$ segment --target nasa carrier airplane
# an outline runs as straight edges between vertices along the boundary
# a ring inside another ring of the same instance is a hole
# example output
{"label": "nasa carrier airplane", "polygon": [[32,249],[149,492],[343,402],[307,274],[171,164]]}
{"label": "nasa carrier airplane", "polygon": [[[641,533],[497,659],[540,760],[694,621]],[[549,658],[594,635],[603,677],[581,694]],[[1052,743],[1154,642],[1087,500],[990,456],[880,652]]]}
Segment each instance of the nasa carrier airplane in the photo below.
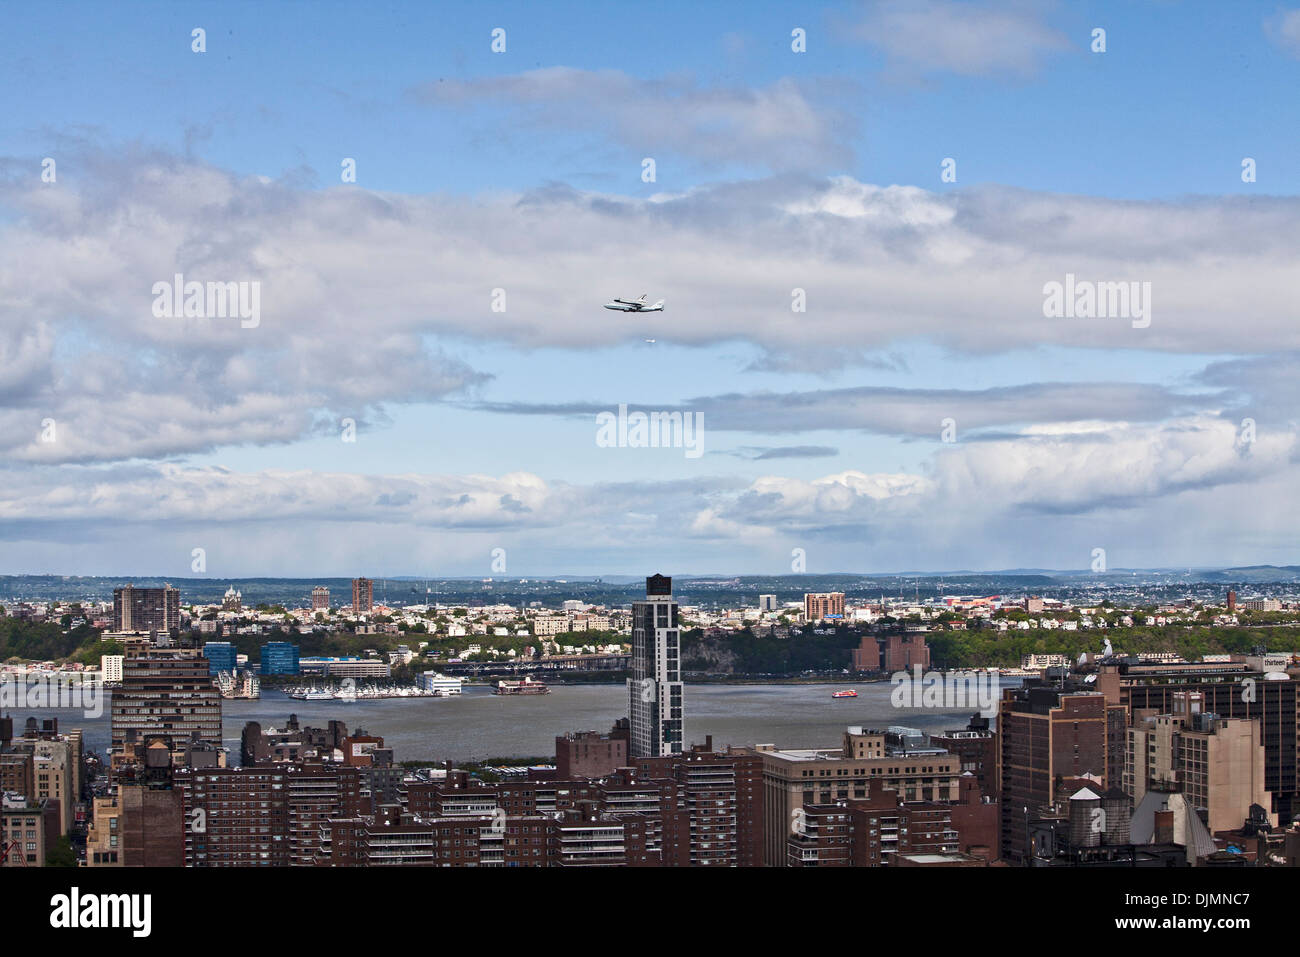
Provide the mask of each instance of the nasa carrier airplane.
{"label": "nasa carrier airplane", "polygon": [[617,299],[605,304],[605,308],[613,310],[628,312],[648,312],[663,311],[665,300],[661,299],[652,304],[647,304],[647,295],[643,294],[638,300],[629,300]]}

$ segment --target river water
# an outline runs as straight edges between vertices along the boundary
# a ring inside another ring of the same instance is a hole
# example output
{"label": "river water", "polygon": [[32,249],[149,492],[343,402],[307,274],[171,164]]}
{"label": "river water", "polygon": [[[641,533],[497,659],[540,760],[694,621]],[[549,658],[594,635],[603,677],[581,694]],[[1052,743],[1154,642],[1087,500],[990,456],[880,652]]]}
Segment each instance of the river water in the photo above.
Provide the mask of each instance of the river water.
{"label": "river water", "polygon": [[[331,718],[344,721],[350,733],[360,730],[383,737],[399,760],[479,760],[496,757],[554,755],[554,737],[572,731],[608,731],[616,719],[627,714],[627,689],[621,684],[553,685],[550,695],[497,696],[486,686],[467,685],[460,697],[310,702],[290,699],[277,689],[264,689],[260,700],[223,700],[223,738],[230,751],[230,764],[238,764],[240,734],[246,721],[255,720],[266,726],[282,727],[291,712],[305,725],[324,727]],[[944,710],[893,707],[890,684],[881,682],[857,684],[688,685],[685,690],[685,742],[700,743],[710,734],[715,747],[772,743],[783,748],[837,747],[844,729],[853,724],[877,729],[899,724],[929,732],[965,728],[972,709]],[[12,710],[16,734],[28,716],[58,718],[61,731],[82,727],[87,748],[104,752],[110,741],[109,709],[106,702],[101,716],[88,718],[78,709]],[[854,686],[860,697],[834,700],[831,692]]]}

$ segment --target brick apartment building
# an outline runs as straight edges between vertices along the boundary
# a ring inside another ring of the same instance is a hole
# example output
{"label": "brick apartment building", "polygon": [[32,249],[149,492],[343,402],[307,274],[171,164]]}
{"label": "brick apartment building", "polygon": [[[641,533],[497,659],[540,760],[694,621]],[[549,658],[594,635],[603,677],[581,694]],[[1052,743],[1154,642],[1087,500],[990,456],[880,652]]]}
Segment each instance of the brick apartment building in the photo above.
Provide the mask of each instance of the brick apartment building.
{"label": "brick apartment building", "polygon": [[352,580],[352,603],[351,607],[353,615],[369,614],[373,611],[374,601],[374,581],[366,578],[357,578]]}
{"label": "brick apartment building", "polygon": [[990,720],[978,714],[972,716],[966,728],[962,729],[948,730],[930,735],[930,743],[959,757],[962,772],[974,775],[981,792],[985,795],[996,797],[1002,792],[998,774],[998,734],[990,729]]}
{"label": "brick apartment building", "polygon": [[959,798],[953,802],[905,802],[899,792],[876,780],[869,783],[866,797],[827,805],[805,805],[797,817],[795,831],[788,836],[786,867],[868,867],[897,866],[905,855],[964,855],[990,863],[998,858],[999,808],[983,796],[972,774],[961,779]]}
{"label": "brick apartment building", "polygon": [[595,731],[586,731],[555,737],[557,775],[564,779],[579,777],[592,778],[601,777],[628,765],[628,740],[625,735],[601,734]]}
{"label": "brick apartment building", "polygon": [[845,612],[845,594],[838,592],[830,593],[808,593],[804,595],[804,608],[805,620],[810,623],[814,623],[827,619],[843,620]]}
{"label": "brick apartment building", "polygon": [[925,640],[925,632],[909,632],[905,633],[891,633],[881,637],[870,635],[863,636],[858,647],[851,652],[851,666],[854,671],[874,672],[883,670],[890,673],[910,670],[916,665],[927,671],[931,664],[930,650]]}
{"label": "brick apartment building", "polygon": [[[179,764],[172,761],[179,748],[165,735],[127,742],[115,799],[97,801],[92,843],[96,866],[153,863],[193,866],[739,866],[882,866],[899,860],[898,853],[996,859],[998,807],[978,787],[983,758],[944,753],[905,728],[873,733],[851,728],[841,748],[825,752],[780,752],[771,747],[714,749],[711,740],[671,756],[634,758],[606,773],[587,776],[537,768],[525,776],[489,783],[450,767],[414,778],[392,763],[392,749],[335,721],[324,729],[302,727],[292,718],[288,729],[265,729],[251,721],[244,730],[244,752],[257,760],[240,768],[219,767],[217,755],[191,742]],[[570,735],[558,740],[562,748],[586,741],[599,745],[587,768],[603,771],[627,734],[618,726],[607,736]],[[354,741],[365,743],[369,764],[344,764],[335,753]],[[797,810],[809,825],[794,832],[787,824]],[[773,839],[781,845],[778,857],[768,850]]]}
{"label": "brick apartment building", "polygon": [[1092,777],[1105,789],[1108,776],[1120,780],[1123,764],[1113,765],[1112,737],[1122,738],[1122,710],[1119,731],[1114,726],[1116,708],[1108,708],[1107,696],[1095,691],[1068,691],[1058,687],[1028,683],[1025,687],[1006,690],[1000,704],[998,727],[1002,817],[1002,854],[1018,861],[1027,856],[1030,825],[1042,809],[1054,803],[1056,782],[1063,778]]}
{"label": "brick apartment building", "polygon": [[169,585],[161,587],[136,587],[131,584],[114,589],[112,631],[120,633],[135,633],[146,634],[164,642],[177,635],[180,627],[180,611],[179,590]]}
{"label": "brick apartment building", "polygon": [[960,797],[961,758],[934,747],[916,746],[889,732],[849,727],[839,748],[781,750],[774,745],[760,745],[756,750],[763,764],[764,865],[787,866],[789,861],[788,840],[796,831],[800,812],[808,806],[867,800],[872,781],[901,792],[904,801],[954,801]]}

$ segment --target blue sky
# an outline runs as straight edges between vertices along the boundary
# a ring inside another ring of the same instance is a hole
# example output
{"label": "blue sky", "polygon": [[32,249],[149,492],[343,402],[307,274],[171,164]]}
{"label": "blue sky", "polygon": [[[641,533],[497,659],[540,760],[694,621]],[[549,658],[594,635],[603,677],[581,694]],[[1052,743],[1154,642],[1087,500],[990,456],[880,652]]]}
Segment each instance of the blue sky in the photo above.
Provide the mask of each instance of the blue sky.
{"label": "blue sky", "polygon": [[[193,546],[212,554],[212,574],[487,574],[491,547],[508,548],[511,573],[639,573],[647,561],[679,571],[785,572],[797,547],[816,571],[1087,566],[1094,547],[1107,547],[1115,566],[1293,562],[1297,397],[1286,370],[1298,345],[1290,277],[1300,231],[1300,134],[1292,93],[1300,80],[1300,13],[1275,3],[1044,3],[991,0],[789,4],[57,4],[4,10],[0,80],[8,93],[0,163],[0,439],[10,490],[0,508],[0,572],[189,574]],[[161,326],[143,292],[185,270],[197,279],[262,282],[266,321],[242,333],[219,320]],[[1042,284],[1070,273],[1101,282],[1151,281],[1154,322],[1145,331],[1114,320],[1054,324],[1039,312]],[[703,415],[705,455],[596,445],[594,415],[622,404]],[[643,293],[669,300],[665,313],[637,318],[600,309],[606,299]],[[339,441],[341,419],[358,421],[358,442]],[[43,158],[57,160],[57,182],[40,182]],[[342,159],[356,159],[356,183],[340,182]],[[486,308],[497,287],[511,303],[502,314]],[[790,311],[793,289],[806,292],[807,313]],[[806,52],[791,51],[792,29],[806,30]],[[192,29],[205,29],[206,52],[191,51]],[[1106,52],[1091,51],[1094,28],[1106,30]],[[957,182],[940,181],[947,157],[956,160]],[[1256,161],[1257,181],[1242,182],[1244,157]],[[1263,513],[1228,521],[1248,501]],[[37,436],[48,417],[62,438]]]}
{"label": "blue sky", "polygon": [[[1300,82],[1300,61],[1281,53],[1263,25],[1283,7],[1268,3],[1205,2],[1032,4],[1067,44],[1030,77],[1010,69],[972,78],[939,70],[891,71],[889,54],[838,27],[863,19],[858,4],[810,5],[794,15],[785,4],[548,4],[138,3],[108,7],[90,2],[7,9],[0,80],[13,91],[0,144],[9,156],[31,155],[82,129],[194,153],[225,169],[274,177],[311,169],[322,183],[332,183],[339,156],[356,156],[364,185],[377,190],[463,192],[528,189],[557,179],[587,189],[647,192],[632,165],[594,129],[530,138],[492,129],[512,124],[508,112],[483,106],[464,115],[439,115],[413,101],[411,89],[444,78],[482,78],[559,65],[592,70],[613,68],[647,79],[687,73],[702,83],[758,88],[789,77],[837,84],[862,127],[848,139],[858,155],[838,171],[868,182],[938,187],[938,158],[957,157],[962,185],[986,182],[1109,197],[1150,198],[1249,191],[1237,175],[1243,148],[1260,163],[1260,192],[1293,194],[1300,182],[1300,129],[1279,119],[1282,92]],[[664,161],[659,187],[670,189],[762,171],[738,166],[706,169],[686,157]],[[190,53],[189,31],[199,25],[208,31],[207,55]],[[788,34],[795,25],[808,30],[808,53],[792,54]],[[1107,28],[1107,53],[1090,53],[1091,29]],[[490,52],[490,31],[507,30],[507,53]]]}

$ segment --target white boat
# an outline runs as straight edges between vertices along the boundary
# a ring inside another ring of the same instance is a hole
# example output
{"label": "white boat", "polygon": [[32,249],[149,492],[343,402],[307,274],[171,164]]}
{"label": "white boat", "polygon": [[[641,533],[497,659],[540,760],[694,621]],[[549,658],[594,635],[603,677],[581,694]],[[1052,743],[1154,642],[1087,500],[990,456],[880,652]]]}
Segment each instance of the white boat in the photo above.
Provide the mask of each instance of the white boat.
{"label": "white boat", "polygon": [[286,695],[291,698],[298,700],[307,700],[311,701],[328,700],[333,700],[336,695],[332,689],[319,689],[314,686],[309,687],[300,687],[287,690]]}

